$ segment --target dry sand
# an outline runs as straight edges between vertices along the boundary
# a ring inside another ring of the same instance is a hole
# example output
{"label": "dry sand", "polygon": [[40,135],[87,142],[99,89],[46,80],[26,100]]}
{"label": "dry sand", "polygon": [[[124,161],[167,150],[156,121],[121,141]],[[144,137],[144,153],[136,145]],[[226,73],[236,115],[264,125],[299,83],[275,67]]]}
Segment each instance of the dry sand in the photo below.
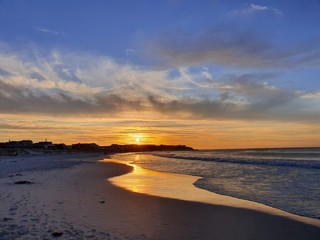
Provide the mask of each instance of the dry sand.
{"label": "dry sand", "polygon": [[[198,239],[228,239],[232,240],[239,239],[298,239],[305,240],[320,239],[320,228],[292,220],[284,217],[271,215],[251,210],[157,197],[131,192],[113,185],[106,179],[126,173],[132,170],[130,166],[114,163],[92,162],[73,166],[69,168],[61,169],[19,172],[22,176],[4,177],[0,179],[0,199],[1,203],[0,212],[0,239],[52,239],[52,232],[62,232],[63,234],[59,239]],[[26,180],[34,183],[20,186],[13,183],[18,180]]]}

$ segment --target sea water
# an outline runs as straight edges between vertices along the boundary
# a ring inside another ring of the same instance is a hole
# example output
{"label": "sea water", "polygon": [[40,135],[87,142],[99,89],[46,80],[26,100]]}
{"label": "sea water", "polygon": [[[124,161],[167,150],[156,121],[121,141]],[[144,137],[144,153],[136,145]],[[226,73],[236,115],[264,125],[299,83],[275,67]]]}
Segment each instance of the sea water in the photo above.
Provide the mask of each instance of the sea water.
{"label": "sea water", "polygon": [[290,149],[258,149],[224,150],[190,151],[176,152],[156,152],[148,153],[120,154],[115,157],[119,159],[133,162],[144,168],[160,171],[184,174],[203,177],[194,183],[195,186],[213,192],[220,194],[253,201],[274,207],[291,213],[303,216],[320,219],[320,148],[292,148]]}

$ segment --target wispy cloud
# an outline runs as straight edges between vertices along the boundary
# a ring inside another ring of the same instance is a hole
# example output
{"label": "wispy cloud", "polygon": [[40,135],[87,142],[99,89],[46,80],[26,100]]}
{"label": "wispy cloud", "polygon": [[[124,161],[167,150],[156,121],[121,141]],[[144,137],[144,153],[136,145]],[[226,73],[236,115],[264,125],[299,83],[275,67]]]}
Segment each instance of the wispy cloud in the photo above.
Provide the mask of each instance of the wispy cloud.
{"label": "wispy cloud", "polygon": [[36,30],[41,32],[53,35],[59,35],[60,33],[58,31],[52,30],[48,28],[44,27],[35,27]]}
{"label": "wispy cloud", "polygon": [[208,70],[204,68],[195,72],[188,71],[188,68],[177,68],[178,74],[172,78],[169,70],[158,70],[144,69],[133,65],[117,62],[107,57],[76,53],[62,53],[55,51],[48,57],[43,57],[36,55],[32,57],[21,56],[20,52],[8,51],[0,52],[0,68],[4,74],[0,74],[0,112],[12,114],[37,114],[61,116],[86,116],[97,117],[132,113],[141,114],[146,112],[160,114],[168,118],[191,119],[207,118],[212,119],[248,119],[271,120],[310,121],[320,120],[319,107],[314,106],[305,111],[304,104],[310,100],[310,93],[278,88],[267,82],[273,75],[263,74],[253,74],[227,75],[219,79],[214,79]]}
{"label": "wispy cloud", "polygon": [[239,9],[234,9],[228,12],[227,15],[232,16],[237,16],[235,17],[244,16],[248,16],[252,15],[256,13],[263,12],[269,12],[276,15],[281,15],[284,13],[280,10],[269,6],[254,4],[252,3],[247,6],[247,7]]}
{"label": "wispy cloud", "polygon": [[125,49],[125,55],[130,56],[130,55],[134,55],[136,52],[136,50],[135,49],[127,48],[129,49]]}
{"label": "wispy cloud", "polygon": [[317,91],[313,92],[310,92],[303,95],[303,98],[312,99],[319,99],[320,101],[320,92],[315,92]]}
{"label": "wispy cloud", "polygon": [[306,93],[295,91],[291,91],[277,88],[266,83],[259,83],[258,76],[247,74],[249,75],[229,76],[229,81],[222,83],[215,83],[214,88],[220,90],[221,94],[216,99],[210,99],[182,98],[170,101],[164,101],[150,95],[149,100],[154,108],[161,112],[169,114],[175,113],[185,118],[191,117],[215,119],[270,120],[300,121],[319,122],[320,113],[316,110],[305,111],[306,107],[303,102],[299,102],[299,98],[304,97]]}

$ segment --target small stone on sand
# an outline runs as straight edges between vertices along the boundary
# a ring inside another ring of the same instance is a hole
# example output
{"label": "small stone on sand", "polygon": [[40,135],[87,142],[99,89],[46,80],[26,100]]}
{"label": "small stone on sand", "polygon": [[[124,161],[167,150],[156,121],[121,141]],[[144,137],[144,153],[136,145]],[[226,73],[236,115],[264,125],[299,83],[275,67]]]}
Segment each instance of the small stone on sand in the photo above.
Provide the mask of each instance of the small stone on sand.
{"label": "small stone on sand", "polygon": [[17,181],[13,183],[17,184],[32,184],[32,182],[23,180],[24,181]]}
{"label": "small stone on sand", "polygon": [[63,235],[63,232],[54,232],[50,234],[55,237],[59,237]]}

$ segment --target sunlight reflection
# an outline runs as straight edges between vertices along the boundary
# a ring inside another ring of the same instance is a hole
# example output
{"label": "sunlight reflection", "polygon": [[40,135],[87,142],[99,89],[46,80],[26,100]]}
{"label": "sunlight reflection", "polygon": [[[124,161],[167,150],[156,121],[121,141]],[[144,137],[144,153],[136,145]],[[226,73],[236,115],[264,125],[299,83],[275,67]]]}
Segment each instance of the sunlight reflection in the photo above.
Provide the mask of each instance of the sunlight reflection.
{"label": "sunlight reflection", "polygon": [[[310,219],[305,220],[305,218],[291,214],[285,212],[271,207],[254,202],[221,195],[201,189],[195,187],[193,183],[201,178],[199,177],[179,174],[160,172],[142,168],[136,164],[128,163],[128,161],[124,161],[113,159],[103,160],[105,162],[112,162],[126,164],[133,167],[133,171],[127,174],[108,179],[108,181],[117,186],[128,190],[134,192],[163,197],[198,202],[242,208],[252,209],[277,215],[287,216],[294,219],[306,221],[310,222]],[[141,157],[137,153],[133,159],[138,159]]]}
{"label": "sunlight reflection", "polygon": [[134,158],[136,160],[134,161],[139,161],[140,159],[140,154],[136,154]]}

